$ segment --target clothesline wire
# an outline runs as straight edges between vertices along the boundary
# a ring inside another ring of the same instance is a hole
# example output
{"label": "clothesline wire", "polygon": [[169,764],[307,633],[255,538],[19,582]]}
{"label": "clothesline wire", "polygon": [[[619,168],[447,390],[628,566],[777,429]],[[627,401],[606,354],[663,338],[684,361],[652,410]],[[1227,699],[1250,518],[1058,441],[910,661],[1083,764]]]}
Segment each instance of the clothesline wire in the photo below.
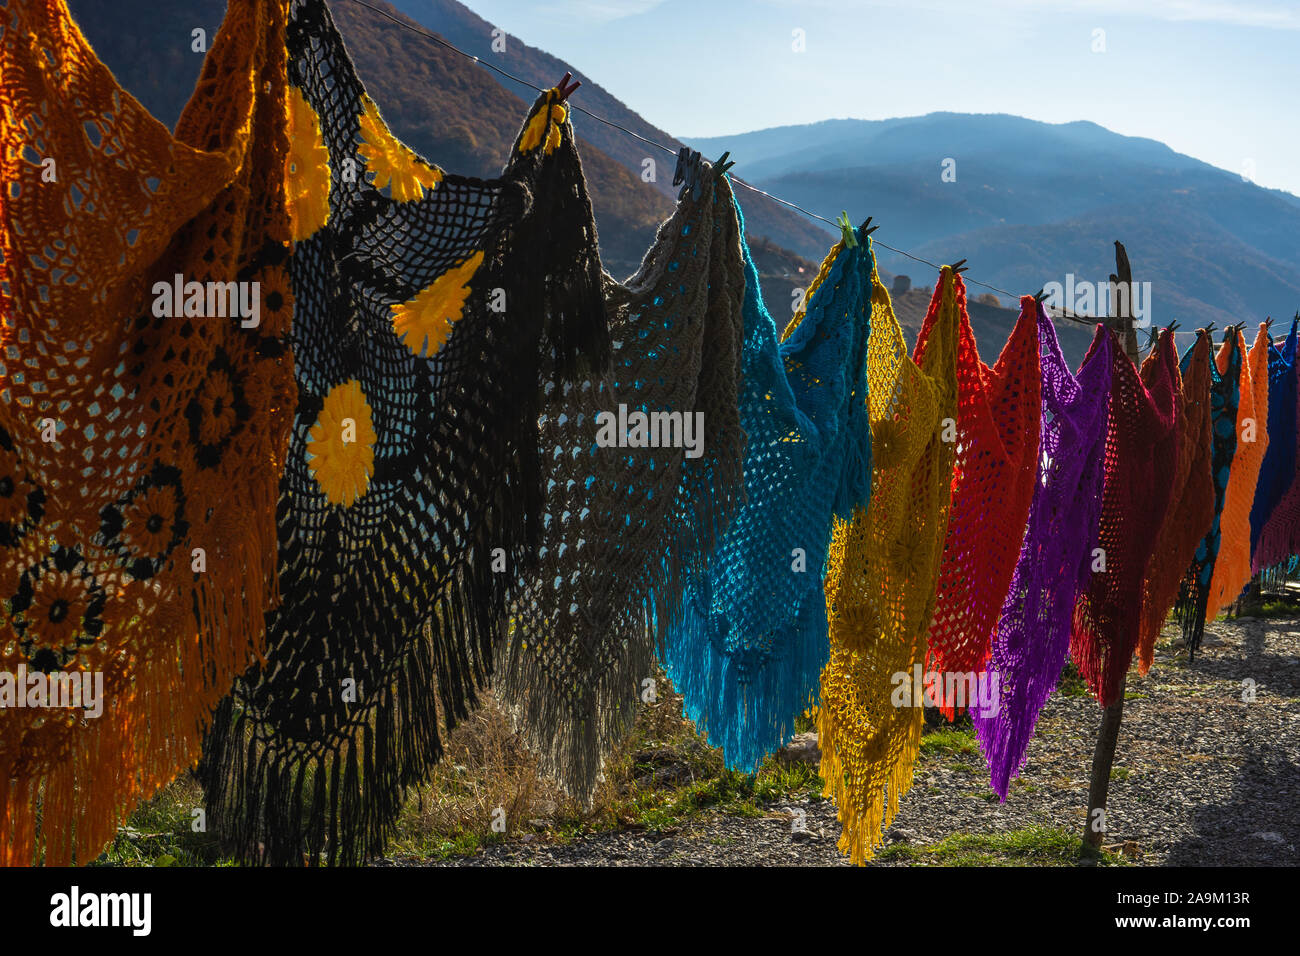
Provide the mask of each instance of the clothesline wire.
{"label": "clothesline wire", "polygon": [[[540,93],[545,90],[481,58],[460,49],[442,37],[405,22],[364,0],[351,0],[407,30],[428,39],[473,62],[485,67],[510,80]],[[569,108],[605,125],[623,132],[646,144],[660,149],[674,156],[678,151],[596,114],[570,101]],[[840,224],[732,176],[730,181],[771,200],[838,229]],[[872,243],[904,257],[938,270],[943,267],[922,257],[882,242],[873,235],[871,239]],[[1059,315],[1053,314],[1053,309],[1044,303],[1043,307],[1050,317],[1070,320],[1080,324],[1091,326],[1104,319],[1100,317],[1080,316],[1061,310]],[[1015,300],[1019,298],[1017,294],[967,275],[963,279],[969,284],[980,286]]]}

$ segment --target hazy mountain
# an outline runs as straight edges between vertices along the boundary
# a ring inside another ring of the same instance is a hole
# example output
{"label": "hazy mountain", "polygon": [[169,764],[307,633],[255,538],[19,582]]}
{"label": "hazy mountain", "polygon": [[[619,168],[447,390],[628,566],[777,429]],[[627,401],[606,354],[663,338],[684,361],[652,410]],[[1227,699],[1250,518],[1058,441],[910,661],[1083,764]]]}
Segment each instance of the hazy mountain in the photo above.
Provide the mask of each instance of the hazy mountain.
{"label": "hazy mountain", "polygon": [[[1071,273],[1081,280],[1104,282],[1113,268],[1112,240],[1125,242],[1137,280],[1152,282],[1152,319],[1163,324],[1176,319],[1184,326],[1290,316],[1300,303],[1300,198],[1281,191],[1265,189],[1148,139],[1120,136],[1090,122],[1048,124],[1012,116],[935,113],[926,116],[878,121],[838,120],[690,141],[707,154],[729,148],[741,171],[763,188],[815,211],[848,209],[856,216],[873,215],[882,240],[937,262],[966,258],[974,276],[1017,293],[1032,292]],[[881,249],[881,264],[920,279],[930,270]],[[946,160],[954,160],[955,181],[945,182],[941,175]]]}

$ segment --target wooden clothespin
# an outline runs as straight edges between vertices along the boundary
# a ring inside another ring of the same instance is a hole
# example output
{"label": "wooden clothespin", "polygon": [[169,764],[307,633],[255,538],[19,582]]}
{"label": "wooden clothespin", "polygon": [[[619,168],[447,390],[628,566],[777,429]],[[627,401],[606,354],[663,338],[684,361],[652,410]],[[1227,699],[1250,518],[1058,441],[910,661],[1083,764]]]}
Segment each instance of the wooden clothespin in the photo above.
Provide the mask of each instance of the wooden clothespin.
{"label": "wooden clothespin", "polygon": [[859,229],[859,233],[864,236],[868,236],[879,228],[878,226],[871,226],[872,218],[874,218],[869,216]]}
{"label": "wooden clothespin", "polygon": [[721,176],[725,174],[734,166],[734,161],[729,161],[729,151],[725,151],[713,165],[714,175]]}
{"label": "wooden clothespin", "polygon": [[964,264],[968,261],[964,258],[949,266],[954,275],[959,275],[965,271],[968,271]]}
{"label": "wooden clothespin", "polygon": [[556,86],[559,96],[560,103],[566,101],[570,95],[578,89],[582,85],[580,81],[574,80],[570,86],[569,82],[572,76],[571,72],[567,71]]}

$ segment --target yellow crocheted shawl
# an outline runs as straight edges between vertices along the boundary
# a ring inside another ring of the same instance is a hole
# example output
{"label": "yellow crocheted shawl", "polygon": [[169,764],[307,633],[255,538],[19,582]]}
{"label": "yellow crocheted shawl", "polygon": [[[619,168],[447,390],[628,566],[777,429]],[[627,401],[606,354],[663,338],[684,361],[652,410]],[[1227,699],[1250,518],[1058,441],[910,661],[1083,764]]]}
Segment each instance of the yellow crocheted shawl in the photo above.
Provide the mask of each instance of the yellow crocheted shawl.
{"label": "yellow crocheted shawl", "polygon": [[945,267],[940,279],[939,314],[919,367],[909,356],[887,291],[875,273],[868,368],[873,474],[868,510],[835,525],[825,584],[831,648],[829,662],[823,673],[817,717],[824,795],[835,799],[843,829],[839,846],[857,865],[870,858],[911,783],[913,765],[919,751],[923,718],[922,702],[908,695],[900,707],[898,674],[906,675],[906,687],[911,688],[914,667],[925,659],[925,637],[933,610],[936,579],[947,529],[954,447],[944,440],[945,420],[955,420],[957,395],[956,367],[957,315],[951,272]]}

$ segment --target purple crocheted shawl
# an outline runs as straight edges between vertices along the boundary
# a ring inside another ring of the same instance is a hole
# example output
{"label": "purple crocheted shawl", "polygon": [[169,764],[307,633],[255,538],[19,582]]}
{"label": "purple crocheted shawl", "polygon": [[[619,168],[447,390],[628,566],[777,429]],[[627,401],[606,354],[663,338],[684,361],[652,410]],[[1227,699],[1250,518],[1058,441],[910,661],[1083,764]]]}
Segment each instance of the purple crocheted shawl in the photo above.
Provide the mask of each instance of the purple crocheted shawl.
{"label": "purple crocheted shawl", "polygon": [[1058,682],[1068,652],[1075,595],[1088,579],[1102,501],[1108,399],[1111,385],[1111,340],[1099,325],[1093,349],[1076,377],[1069,372],[1050,319],[1040,306],[1038,321],[1040,350],[1042,417],[1038,480],[1032,501],[1024,541],[992,644],[985,680],[997,679],[996,707],[969,710],[990,769],[992,787],[1005,802],[1011,776],[1019,772],[1040,711]]}

